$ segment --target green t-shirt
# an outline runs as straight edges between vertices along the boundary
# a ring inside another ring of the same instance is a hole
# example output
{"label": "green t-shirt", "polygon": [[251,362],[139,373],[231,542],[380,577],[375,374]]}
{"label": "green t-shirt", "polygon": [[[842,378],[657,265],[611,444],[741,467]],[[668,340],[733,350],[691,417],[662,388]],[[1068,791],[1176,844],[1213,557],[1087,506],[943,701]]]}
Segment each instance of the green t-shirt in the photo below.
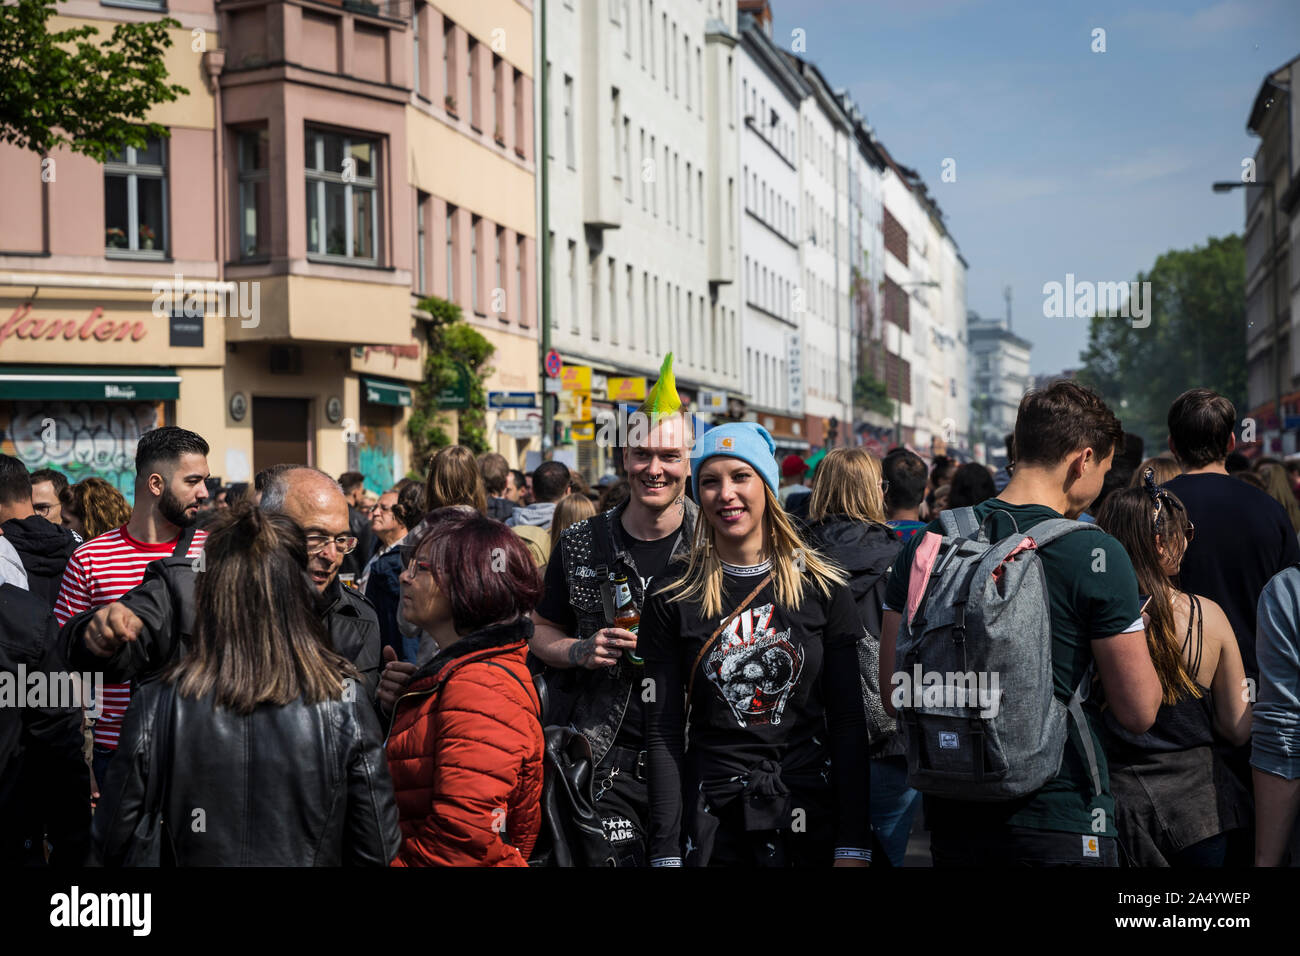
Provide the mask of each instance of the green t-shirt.
{"label": "green t-shirt", "polygon": [[[1093,659],[1090,642],[1142,627],[1137,580],[1129,557],[1117,539],[1100,531],[1079,531],[1054,541],[1039,552],[1049,596],[1052,625],[1052,652],[1055,696],[1068,702]],[[1069,734],[1059,774],[1035,793],[1009,802],[969,802],[927,797],[925,811],[929,828],[955,831],[1010,826],[1115,837],[1113,798],[1109,790],[1108,770],[1099,731],[1100,717],[1095,705],[1084,703],[1098,762],[1103,793],[1095,796],[1073,719],[1068,722]],[[1041,521],[1064,516],[1044,505],[1012,505],[995,498],[974,506],[978,520],[997,512],[984,528],[989,539],[996,541],[1019,530],[1024,533]],[[913,556],[923,537],[924,533],[915,535],[894,561],[885,596],[885,606],[905,614],[908,582]],[[941,522],[933,521],[924,531],[943,534]]]}

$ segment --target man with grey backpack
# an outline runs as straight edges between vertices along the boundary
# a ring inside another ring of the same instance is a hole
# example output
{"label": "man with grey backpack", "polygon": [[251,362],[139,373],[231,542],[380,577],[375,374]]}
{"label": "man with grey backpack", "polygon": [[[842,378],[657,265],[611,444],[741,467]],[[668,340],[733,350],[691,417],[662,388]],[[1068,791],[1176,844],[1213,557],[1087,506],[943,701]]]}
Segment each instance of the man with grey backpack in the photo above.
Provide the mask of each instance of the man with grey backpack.
{"label": "man with grey backpack", "polygon": [[1075,519],[1096,497],[1123,436],[1121,424],[1096,394],[1068,380],[1027,394],[1020,405],[1015,431],[1016,465],[1011,481],[999,495],[970,508],[946,512],[910,540],[895,562],[886,589],[880,666],[882,695],[899,718],[907,742],[908,784],[923,793],[934,866],[1118,866],[1114,806],[1099,730],[1099,707],[1105,705],[1124,728],[1139,735],[1153,724],[1161,701],[1161,686],[1149,655],[1134,569],[1122,546],[1108,534]]}

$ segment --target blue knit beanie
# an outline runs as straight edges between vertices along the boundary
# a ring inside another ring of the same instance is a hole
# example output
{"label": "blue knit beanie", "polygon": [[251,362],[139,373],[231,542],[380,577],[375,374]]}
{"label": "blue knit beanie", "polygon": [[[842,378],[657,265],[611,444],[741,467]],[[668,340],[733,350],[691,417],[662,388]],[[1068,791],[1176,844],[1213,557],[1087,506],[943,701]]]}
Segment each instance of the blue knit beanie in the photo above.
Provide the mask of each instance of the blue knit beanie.
{"label": "blue knit beanie", "polygon": [[774,493],[778,492],[779,483],[774,440],[765,428],[754,422],[733,422],[711,428],[696,438],[692,454],[692,489],[695,500],[699,503],[699,472],[704,462],[709,458],[723,456],[738,458],[751,464]]}

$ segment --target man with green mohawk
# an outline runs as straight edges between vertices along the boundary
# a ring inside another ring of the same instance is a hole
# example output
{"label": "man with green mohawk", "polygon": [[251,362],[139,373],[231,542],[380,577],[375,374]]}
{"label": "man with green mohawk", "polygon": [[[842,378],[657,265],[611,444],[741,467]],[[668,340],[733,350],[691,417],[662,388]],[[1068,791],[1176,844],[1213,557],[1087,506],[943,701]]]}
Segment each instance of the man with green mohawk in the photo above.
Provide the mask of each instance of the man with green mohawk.
{"label": "man with green mohawk", "polygon": [[649,806],[642,721],[641,674],[634,632],[612,626],[617,610],[612,582],[625,576],[638,614],[651,581],[665,573],[672,558],[690,549],[698,507],[684,495],[693,440],[690,420],[677,393],[670,352],[648,397],[629,418],[624,447],[624,464],[632,496],[624,504],[566,529],[547,568],[543,598],[533,615],[532,652],[549,666],[550,711],[546,724],[572,724],[591,743],[596,803],[614,859],[621,866],[647,866],[646,841]]}

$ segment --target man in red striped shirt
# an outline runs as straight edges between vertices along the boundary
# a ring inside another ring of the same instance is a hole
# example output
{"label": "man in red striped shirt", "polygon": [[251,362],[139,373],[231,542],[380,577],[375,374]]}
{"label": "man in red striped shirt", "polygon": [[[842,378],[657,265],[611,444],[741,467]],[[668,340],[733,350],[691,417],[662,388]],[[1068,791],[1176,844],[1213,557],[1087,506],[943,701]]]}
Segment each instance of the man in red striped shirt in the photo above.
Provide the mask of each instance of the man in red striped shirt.
{"label": "man in red striped shirt", "polygon": [[[60,626],[82,611],[114,602],[141,582],[148,563],[175,553],[195,557],[201,552],[206,533],[193,527],[201,505],[209,495],[206,487],[208,443],[195,433],[172,425],[147,431],[137,443],[133,511],[126,525],[86,542],[75,551],[67,564],[54,612]],[[93,789],[97,790],[115,750],[131,692],[128,684],[105,684],[101,714],[94,728]]]}

